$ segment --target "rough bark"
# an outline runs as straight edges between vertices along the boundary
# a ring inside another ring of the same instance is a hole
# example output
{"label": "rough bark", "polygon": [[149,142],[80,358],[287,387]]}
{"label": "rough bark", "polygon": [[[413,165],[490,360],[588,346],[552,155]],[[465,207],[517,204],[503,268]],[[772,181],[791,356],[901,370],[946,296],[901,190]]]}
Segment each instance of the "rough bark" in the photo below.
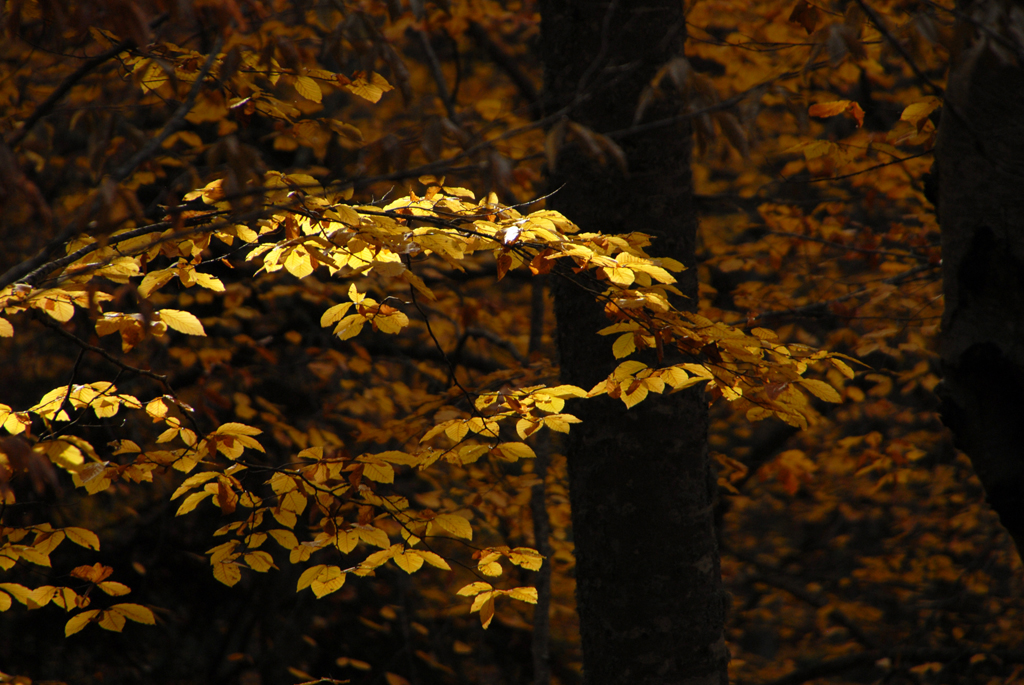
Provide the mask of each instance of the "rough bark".
{"label": "rough bark", "polygon": [[1007,15],[1010,5],[990,0],[961,3],[962,15],[989,25],[978,31],[967,22],[960,27],[966,42],[951,66],[936,155],[938,175],[938,211],[942,232],[943,272],[945,303],[941,343],[944,382],[941,387],[943,421],[953,430],[957,444],[970,457],[990,503],[1015,541],[1019,552],[1024,549],[1024,69],[1009,62],[992,50],[993,42],[1013,41],[1011,32],[1002,30],[1002,18],[1019,21],[1021,17]]}
{"label": "rough bark", "polygon": [[[603,397],[573,406],[584,422],[574,428],[567,446],[585,682],[589,685],[682,683],[716,685],[727,683],[727,652],[723,638],[724,604],[713,515],[716,481],[706,447],[707,407],[702,387],[665,397],[653,395],[627,412],[622,402]],[[547,113],[576,102],[568,118],[600,134],[630,128],[641,93],[659,67],[682,53],[685,36],[683,4],[677,0],[647,0],[632,2],[585,2],[578,0],[547,0],[541,3]],[[559,152],[557,166],[551,173],[551,189],[560,188],[549,202],[588,232],[625,233],[638,230],[658,237],[651,252],[693,265],[696,227],[690,172],[691,135],[688,123],[618,138],[628,160],[628,176],[613,163],[602,165],[571,141]],[[594,297],[585,290],[601,284],[563,277],[554,277],[563,381],[589,389],[617,366],[610,352],[610,340],[594,334],[608,323]],[[668,97],[653,103],[644,116],[646,122],[681,112],[680,98]],[[696,280],[691,270],[681,278],[680,288],[695,302]]]}

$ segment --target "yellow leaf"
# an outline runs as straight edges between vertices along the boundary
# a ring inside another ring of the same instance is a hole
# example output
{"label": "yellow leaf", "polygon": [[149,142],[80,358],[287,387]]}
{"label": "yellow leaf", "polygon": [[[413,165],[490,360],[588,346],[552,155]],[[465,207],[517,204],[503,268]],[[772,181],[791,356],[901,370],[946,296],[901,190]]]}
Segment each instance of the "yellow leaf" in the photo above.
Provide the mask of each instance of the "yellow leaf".
{"label": "yellow leaf", "polygon": [[372,83],[361,77],[356,79],[344,86],[348,91],[374,104],[379,101],[384,92],[392,89],[385,79],[377,74],[373,74],[371,78]]}
{"label": "yellow leaf", "polygon": [[284,265],[285,269],[294,276],[301,279],[311,274],[314,270],[309,253],[303,247],[299,246],[289,252],[284,261]]}
{"label": "yellow leaf", "polygon": [[301,574],[297,584],[297,591],[300,591],[310,586],[310,585],[323,569],[327,568],[326,565],[316,565],[307,569]]}
{"label": "yellow leaf", "polygon": [[20,604],[27,604],[28,599],[31,594],[32,590],[19,584],[11,583],[0,583],[0,588],[13,596]]}
{"label": "yellow leaf", "polygon": [[130,593],[131,591],[128,586],[118,582],[112,581],[105,581],[97,584],[97,587],[106,594],[112,596],[122,596]]}
{"label": "yellow leaf", "polygon": [[410,550],[403,553],[397,554],[393,557],[396,564],[403,570],[410,574],[422,567],[424,560],[417,550]]}
{"label": "yellow leaf", "polygon": [[347,302],[332,306],[322,315],[320,323],[321,327],[327,327],[341,320],[353,304],[352,302]]}
{"label": "yellow leaf", "polygon": [[393,334],[398,333],[409,324],[409,320],[406,314],[399,311],[386,315],[379,315],[373,318],[373,323],[379,331],[386,333]]}
{"label": "yellow leaf", "polygon": [[176,490],[172,495],[170,499],[172,500],[176,499],[198,485],[204,483],[217,477],[218,473],[213,471],[196,474],[186,479]]}
{"label": "yellow leaf", "polygon": [[841,403],[841,398],[837,390],[827,383],[816,379],[805,379],[801,378],[796,380],[810,392],[821,400],[834,403]]}
{"label": "yellow leaf", "polygon": [[500,563],[493,561],[486,563],[478,564],[478,569],[483,575],[487,576],[496,577],[501,575],[503,571]]}
{"label": "yellow leaf", "polygon": [[490,451],[489,445],[471,444],[462,447],[458,449],[458,459],[463,464],[467,464],[474,463]]}
{"label": "yellow leaf", "polygon": [[435,553],[427,551],[416,550],[417,552],[428,564],[444,570],[451,570],[449,564],[441,557]]}
{"label": "yellow leaf", "polygon": [[460,589],[457,594],[461,596],[473,596],[483,592],[491,590],[492,587],[489,583],[477,581],[469,584]]}
{"label": "yellow leaf", "polygon": [[433,519],[428,527],[428,534],[436,534],[438,528],[456,537],[463,538],[468,540],[472,540],[472,528],[468,520],[461,516],[454,514],[441,514]]}
{"label": "yellow leaf", "polygon": [[188,335],[205,336],[206,334],[204,329],[198,318],[191,313],[178,310],[169,309],[165,309],[158,312],[161,321],[167,324],[167,326],[177,331]]}
{"label": "yellow leaf", "polygon": [[829,360],[846,378],[853,379],[855,375],[853,369],[843,361],[832,356]]}
{"label": "yellow leaf", "polygon": [[385,672],[385,679],[388,685],[410,685],[410,682],[405,678],[401,676],[391,672]]}
{"label": "yellow leaf", "polygon": [[642,384],[638,384],[636,388],[631,392],[628,393],[624,391],[620,397],[628,409],[631,408],[646,398],[648,394],[648,389],[646,385]]}
{"label": "yellow leaf", "polygon": [[924,122],[930,116],[933,111],[939,107],[942,103],[940,99],[936,97],[929,97],[921,101],[914,103],[906,107],[901,116],[901,120],[906,121],[916,126],[920,132]]}
{"label": "yellow leaf", "polygon": [[155,617],[152,611],[146,607],[138,604],[128,603],[113,605],[109,611],[118,613],[135,622],[147,624],[151,625],[155,625]]}
{"label": "yellow leaf", "polygon": [[520,547],[512,550],[509,554],[509,559],[512,563],[528,570],[536,571],[540,569],[543,563],[544,557],[534,549]]}
{"label": "yellow leaf", "polygon": [[513,589],[508,592],[509,596],[514,599],[532,604],[536,604],[538,599],[538,593],[535,587],[519,587]]}
{"label": "yellow leaf", "polygon": [[215,579],[229,587],[233,586],[239,582],[241,578],[241,571],[237,564],[230,562],[219,563],[213,564],[213,574]]}
{"label": "yellow leaf", "polygon": [[212,495],[212,493],[204,491],[201,491],[190,494],[181,504],[175,515],[180,516],[188,513],[195,509],[201,501]]}
{"label": "yellow leaf", "polygon": [[7,320],[3,318],[0,318],[0,337],[12,337],[14,334],[14,329],[11,323]]}
{"label": "yellow leaf", "polygon": [[357,533],[360,539],[367,543],[381,548],[386,550],[390,545],[390,541],[386,532],[371,525],[365,526],[352,526]]}
{"label": "yellow leaf", "polygon": [[246,564],[253,570],[259,572],[265,572],[274,567],[273,559],[269,553],[261,551],[244,554],[243,558]]}
{"label": "yellow leaf", "polygon": [[101,613],[98,623],[101,628],[114,632],[121,632],[126,622],[126,618],[121,614],[110,610],[106,610]]}
{"label": "yellow leaf", "polygon": [[327,566],[322,570],[312,582],[310,586],[314,594],[317,598],[321,598],[338,590],[343,586],[346,578],[346,574],[342,572],[340,568],[336,566]]}
{"label": "yellow leaf", "polygon": [[236,422],[229,422],[222,425],[214,431],[214,434],[221,435],[254,436],[263,433],[260,429]]}
{"label": "yellow leaf", "polygon": [[72,527],[62,529],[69,540],[78,545],[90,549],[98,551],[100,547],[100,542],[98,536],[93,532],[83,528]]}
{"label": "yellow leaf", "polygon": [[603,267],[598,271],[604,273],[611,282],[617,285],[625,287],[631,285],[635,279],[635,274],[631,269],[618,267],[612,267]]}
{"label": "yellow leaf", "polygon": [[467,423],[463,421],[458,421],[446,427],[444,431],[447,437],[457,444],[469,433],[469,427]]}
{"label": "yellow leaf", "polygon": [[636,350],[635,341],[635,336],[631,331],[620,336],[615,342],[612,349],[615,358],[622,358],[631,354]]}
{"label": "yellow leaf", "polygon": [[841,100],[814,104],[810,107],[808,112],[811,116],[825,118],[835,116],[843,113],[849,111],[857,121],[859,128],[863,123],[865,114],[858,103],[847,100]]}
{"label": "yellow leaf", "polygon": [[277,529],[269,531],[270,536],[279,544],[284,548],[289,551],[298,545],[298,541],[295,535],[291,531],[282,529]]}
{"label": "yellow leaf", "polygon": [[370,480],[380,483],[394,483],[394,470],[392,466],[386,463],[372,462],[363,463],[363,475]]}
{"label": "yellow leaf", "polygon": [[73,617],[66,623],[65,630],[66,637],[70,636],[80,631],[101,612],[98,610],[89,610],[81,613]]}
{"label": "yellow leaf", "polygon": [[217,278],[207,274],[196,271],[192,273],[197,284],[204,288],[212,290],[216,292],[224,292],[225,288],[222,282]]}
{"label": "yellow leaf", "polygon": [[507,442],[499,445],[495,448],[507,461],[514,462],[521,458],[535,458],[536,455],[531,447],[521,442]]}
{"label": "yellow leaf", "polygon": [[480,612],[481,624],[484,629],[488,628],[494,616],[495,609],[493,597],[490,597],[477,608]]}
{"label": "yellow leaf", "polygon": [[322,91],[318,83],[308,76],[297,76],[294,85],[296,91],[303,97],[314,102],[320,103],[322,100]]}

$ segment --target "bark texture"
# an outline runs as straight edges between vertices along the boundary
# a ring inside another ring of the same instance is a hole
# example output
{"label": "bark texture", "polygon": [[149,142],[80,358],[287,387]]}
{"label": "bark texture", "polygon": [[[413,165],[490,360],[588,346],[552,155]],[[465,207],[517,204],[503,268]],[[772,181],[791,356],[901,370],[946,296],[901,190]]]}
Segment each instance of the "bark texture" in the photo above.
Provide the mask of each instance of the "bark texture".
{"label": "bark texture", "polygon": [[[1019,552],[1024,549],[1024,69],[1004,60],[1007,48],[1015,39],[1006,22],[1022,22],[1024,15],[1010,11],[1012,4],[986,0],[961,3],[960,10],[971,20],[960,27],[966,42],[951,66],[936,155],[938,175],[938,210],[942,233],[943,271],[945,303],[941,347],[944,381],[940,387],[943,420],[954,432],[957,445],[968,454],[986,491],[988,500],[1015,541]],[[984,29],[978,31],[970,22],[979,22]]]}
{"label": "bark texture", "polygon": [[[707,407],[702,387],[665,397],[654,395],[627,411],[621,401],[604,397],[571,407],[584,421],[574,428],[567,444],[585,684],[726,684],[728,655],[723,638],[725,605],[713,519],[716,481],[706,447]],[[541,2],[546,111],[550,113],[572,103],[569,119],[600,134],[630,128],[643,90],[660,67],[683,52],[685,33],[683,4],[677,0],[608,1],[548,0]],[[625,233],[638,230],[658,237],[651,252],[693,265],[696,227],[690,172],[691,137],[687,122],[618,138],[628,160],[628,175],[611,160],[603,166],[579,143],[571,140],[559,151],[556,169],[551,172],[551,190],[559,189],[549,203],[588,232]],[[554,281],[563,381],[589,389],[615,369],[610,340],[594,333],[609,324],[589,290],[603,290],[602,283],[555,276]],[[646,123],[682,112],[681,96],[670,94],[650,105],[643,118]],[[696,302],[696,278],[692,270],[681,276],[681,289]]]}

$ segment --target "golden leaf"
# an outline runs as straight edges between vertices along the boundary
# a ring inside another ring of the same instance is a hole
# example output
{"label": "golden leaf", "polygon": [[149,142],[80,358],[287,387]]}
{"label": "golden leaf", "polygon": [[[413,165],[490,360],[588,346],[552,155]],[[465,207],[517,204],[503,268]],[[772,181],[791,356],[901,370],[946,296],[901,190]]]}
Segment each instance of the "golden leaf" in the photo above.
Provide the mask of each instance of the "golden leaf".
{"label": "golden leaf", "polygon": [[155,625],[155,617],[152,611],[146,607],[138,604],[128,603],[114,605],[108,610],[117,613],[135,622],[147,624],[151,625]]}
{"label": "golden leaf", "polygon": [[98,551],[100,547],[100,542],[98,536],[93,532],[83,528],[75,527],[70,527],[62,529],[69,540],[78,545],[86,548]]}
{"label": "golden leaf", "polygon": [[197,317],[191,313],[172,309],[165,309],[158,312],[159,319],[168,325],[167,326],[177,331],[188,335],[201,336],[206,336],[205,330]]}
{"label": "golden leaf", "polygon": [[514,599],[532,604],[536,604],[538,599],[538,593],[535,587],[519,587],[513,589],[508,592],[508,596]]}
{"label": "golden leaf", "polygon": [[461,516],[454,514],[441,514],[433,519],[428,526],[428,534],[436,534],[436,529],[439,529],[456,537],[471,540],[473,535],[472,528],[468,520]]}
{"label": "golden leaf", "polygon": [[841,397],[836,389],[827,383],[816,379],[805,379],[801,378],[796,380],[799,383],[815,396],[824,401],[834,403],[841,403]]}
{"label": "golden leaf", "polygon": [[81,613],[73,617],[66,623],[65,630],[66,637],[70,636],[82,630],[88,623],[93,621],[100,614],[100,610],[89,610]]}
{"label": "golden leaf", "polygon": [[294,83],[295,90],[303,97],[311,101],[319,103],[322,101],[322,91],[318,83],[313,79],[307,76],[297,76]]}

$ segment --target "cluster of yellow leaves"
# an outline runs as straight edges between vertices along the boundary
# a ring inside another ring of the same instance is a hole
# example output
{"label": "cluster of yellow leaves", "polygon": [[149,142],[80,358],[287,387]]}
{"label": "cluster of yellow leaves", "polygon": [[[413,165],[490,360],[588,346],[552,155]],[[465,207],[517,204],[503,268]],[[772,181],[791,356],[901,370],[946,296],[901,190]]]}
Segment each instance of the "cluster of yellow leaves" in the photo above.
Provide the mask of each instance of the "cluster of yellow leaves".
{"label": "cluster of yellow leaves", "polygon": [[[54,389],[25,413],[48,421],[71,421],[68,411],[89,408],[100,418],[113,416],[122,407],[142,411],[154,422],[167,425],[155,442],[182,441],[183,448],[147,450],[123,440],[114,453],[135,456],[127,465],[104,460],[86,441],[70,437],[40,441],[33,447],[70,472],[76,484],[92,494],[107,489],[115,480],[152,480],[152,470],[167,466],[188,474],[202,463],[206,469],[187,478],[171,497],[184,497],[176,514],[185,515],[209,499],[227,516],[242,508],[242,518],[219,529],[218,535],[233,534],[235,538],[208,551],[215,578],[228,585],[238,583],[243,567],[262,573],[276,567],[272,555],[260,548],[269,536],[288,552],[289,563],[302,563],[328,547],[349,555],[360,543],[379,548],[345,570],[321,563],[304,573],[298,589],[311,587],[318,598],[341,587],[348,572],[364,575],[389,561],[410,574],[426,564],[447,570],[447,562],[434,552],[414,548],[423,537],[446,536],[473,539],[473,526],[461,512],[414,511],[406,499],[379,490],[394,481],[397,465],[422,470],[440,460],[465,467],[488,455],[506,463],[536,456],[526,440],[542,428],[564,433],[579,419],[563,411],[567,400],[608,394],[632,408],[653,392],[677,391],[703,382],[730,401],[749,399],[751,420],[774,415],[802,427],[816,415],[801,390],[828,402],[839,401],[839,394],[825,382],[803,377],[812,362],[827,360],[849,377],[853,373],[841,359],[803,346],[778,344],[772,331],[756,328],[750,333],[674,308],[676,261],[647,256],[648,237],[639,233],[616,237],[582,232],[558,213],[543,209],[526,215],[499,204],[493,195],[478,203],[471,192],[429,177],[423,198],[412,193],[382,208],[347,204],[346,193],[329,194],[310,176],[269,173],[264,180],[267,203],[289,207],[260,220],[260,232],[235,229],[234,234],[253,245],[248,260],[262,258],[262,271],[284,271],[302,280],[324,266],[329,276],[350,278],[374,275],[383,285],[397,281],[430,301],[436,296],[414,270],[416,264],[432,256],[459,270],[467,257],[482,250],[492,253],[500,277],[514,268],[538,274],[561,268],[592,272],[596,292],[613,322],[602,334],[619,334],[612,349],[619,358],[644,350],[692,360],[659,367],[628,360],[590,391],[572,386],[531,386],[477,394],[470,413],[457,412],[425,429],[415,450],[369,453],[353,458],[315,446],[298,453],[305,466],[278,469],[266,483],[272,493],[257,494],[238,478],[251,464],[243,459],[244,450],[265,451],[256,437],[263,431],[241,423],[227,423],[202,436],[171,413],[173,398],[157,398],[145,404],[105,383]],[[137,246],[137,254],[118,257],[125,279],[139,278],[148,259],[161,255],[178,261],[176,265],[147,273],[138,287],[139,296],[150,298],[172,278],[216,292],[225,290],[219,280],[196,271],[207,236]],[[379,301],[350,283],[347,301],[328,308],[320,322],[343,341],[358,336],[368,323],[373,330],[396,335],[411,326],[406,301],[390,295]],[[138,344],[148,332],[160,336],[169,328],[198,337],[206,334],[202,323],[188,311],[164,308],[149,314],[103,313],[95,326],[98,334],[120,333],[124,352]],[[486,575],[500,575],[499,557],[534,571],[542,559],[531,549],[512,550],[491,549],[480,558],[480,571]],[[190,195],[222,211],[230,208],[219,179]],[[521,592],[486,589],[473,603],[488,625],[497,595]],[[291,530],[310,505],[316,513],[313,538],[302,542]],[[63,302],[68,286],[24,295],[20,301]],[[121,614],[107,612],[79,620],[115,626]],[[99,301],[83,286],[78,304],[95,312]],[[503,424],[509,425],[522,441],[501,438]],[[75,268],[76,284],[99,272]],[[267,514],[283,528],[263,529]],[[62,322],[74,312],[69,301]],[[442,436],[451,446],[434,446]],[[391,542],[397,532],[405,542]]]}
{"label": "cluster of yellow leaves", "polygon": [[481,625],[486,629],[490,624],[495,614],[495,598],[505,596],[531,604],[536,604],[538,596],[536,588],[530,587],[519,587],[506,590],[496,590],[489,583],[478,581],[465,586],[457,592],[462,596],[469,596],[474,597],[470,612],[480,612]]}
{"label": "cluster of yellow leaves", "polygon": [[[46,585],[29,588],[17,583],[0,583],[0,612],[7,611],[15,600],[31,611],[52,603],[68,612],[83,610],[68,621],[65,630],[66,636],[78,632],[90,622],[95,622],[105,629],[120,632],[127,618],[142,623],[155,624],[155,619],[151,610],[138,604],[116,604],[106,609],[85,610],[91,603],[89,592],[81,593],[70,587]],[[41,524],[32,528],[0,528],[3,543],[0,547],[0,569],[10,570],[19,560],[50,568],[50,555],[65,538],[85,548],[98,551],[100,547],[99,538],[92,532],[83,528],[71,527],[55,530],[48,524]],[[122,583],[107,580],[114,569],[98,564],[91,566],[80,566],[71,571],[71,577],[85,581],[105,594],[114,597],[126,595],[131,589]],[[22,544],[29,533],[35,533],[31,544]]]}

